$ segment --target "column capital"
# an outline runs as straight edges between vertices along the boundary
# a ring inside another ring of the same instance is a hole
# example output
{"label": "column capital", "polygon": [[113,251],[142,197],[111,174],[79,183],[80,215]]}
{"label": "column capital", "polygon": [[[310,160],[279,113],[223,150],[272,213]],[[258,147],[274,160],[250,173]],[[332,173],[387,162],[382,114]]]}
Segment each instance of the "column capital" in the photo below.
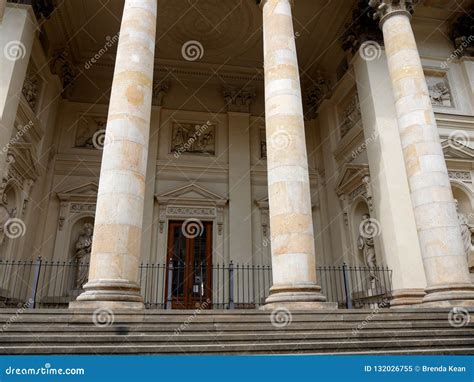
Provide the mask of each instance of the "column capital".
{"label": "column capital", "polygon": [[250,107],[256,96],[256,92],[255,88],[251,87],[246,87],[224,86],[223,91],[223,96],[226,103],[227,111],[230,112],[237,112],[250,113]]}
{"label": "column capital", "polygon": [[379,26],[382,27],[383,23],[390,17],[399,14],[403,14],[411,18],[416,0],[369,0],[369,5],[375,9],[374,19],[379,19]]}
{"label": "column capital", "polygon": [[[257,4],[259,5],[262,10],[267,1],[270,1],[268,0],[257,0]],[[282,0],[284,1],[288,1],[293,9],[294,5],[294,0]]]}

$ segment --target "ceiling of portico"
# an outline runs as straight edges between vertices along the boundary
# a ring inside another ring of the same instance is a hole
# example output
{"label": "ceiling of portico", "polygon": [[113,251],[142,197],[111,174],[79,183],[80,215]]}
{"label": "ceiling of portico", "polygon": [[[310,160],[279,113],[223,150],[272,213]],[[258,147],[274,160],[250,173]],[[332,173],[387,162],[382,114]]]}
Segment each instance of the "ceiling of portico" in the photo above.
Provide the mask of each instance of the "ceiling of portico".
{"label": "ceiling of portico", "polygon": [[[237,82],[263,82],[263,64],[262,13],[255,0],[158,0],[158,11],[155,71],[159,73],[157,78],[163,78],[170,72],[188,78],[206,78],[212,76],[217,82],[223,78]],[[84,71],[84,65],[102,49],[119,31],[124,0],[56,0],[57,8],[45,26],[45,35],[50,54],[67,46],[76,67],[82,75],[79,81],[111,83],[117,43],[111,45],[90,70]],[[340,40],[356,0],[296,0],[293,10],[295,35],[302,81],[315,77],[316,72],[333,73],[344,58]],[[436,20],[449,20],[463,6],[469,4],[471,0],[422,0],[415,16],[425,19]],[[203,56],[195,61],[186,60],[182,53],[183,45],[192,40],[198,41],[203,47]]]}

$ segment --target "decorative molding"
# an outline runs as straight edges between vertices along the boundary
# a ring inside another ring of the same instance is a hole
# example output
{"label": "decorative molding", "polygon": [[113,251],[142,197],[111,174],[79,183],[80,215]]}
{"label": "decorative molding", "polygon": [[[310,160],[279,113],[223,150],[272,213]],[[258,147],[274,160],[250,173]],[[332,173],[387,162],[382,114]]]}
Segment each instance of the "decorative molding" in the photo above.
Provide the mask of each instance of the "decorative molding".
{"label": "decorative molding", "polygon": [[442,107],[454,107],[453,97],[451,92],[448,78],[446,72],[440,71],[436,71],[427,69],[423,72],[425,72],[425,76],[429,92],[430,99],[433,106]]}
{"label": "decorative molding", "polygon": [[458,57],[467,56],[474,57],[474,25],[473,21],[474,17],[474,6],[467,13],[463,12],[459,18],[455,21],[453,25],[451,34],[451,38],[456,48],[454,55]]}
{"label": "decorative molding", "polygon": [[66,223],[73,215],[81,213],[87,213],[94,217],[95,213],[98,189],[98,185],[92,182],[57,193],[57,196],[60,201],[60,212],[58,220],[58,231],[62,231]]}
{"label": "decorative molding", "polygon": [[256,96],[256,92],[255,88],[251,87],[246,87],[242,88],[233,86],[225,86],[222,91],[228,112],[235,112],[250,113],[250,107]]}
{"label": "decorative molding", "polygon": [[447,159],[451,159],[474,160],[474,149],[468,146],[463,143],[450,138],[449,138],[441,143],[444,155]]}
{"label": "decorative molding", "polygon": [[223,209],[229,200],[204,188],[195,184],[191,184],[156,196],[155,197],[159,205],[159,227],[160,233],[163,233],[165,225],[167,220],[175,218],[181,218],[186,219],[190,218],[214,220],[217,224],[218,234],[222,235],[223,230],[224,216]]}
{"label": "decorative molding", "polygon": [[261,199],[255,201],[255,203],[258,207],[260,209],[261,219],[262,234],[264,238],[270,237],[269,211],[269,201],[268,196]]}
{"label": "decorative molding", "polygon": [[369,5],[375,9],[373,16],[374,19],[380,19],[380,26],[389,17],[398,14],[405,14],[411,17],[414,11],[414,5],[417,0],[369,0]]}
{"label": "decorative molding", "polygon": [[158,81],[153,83],[153,93],[152,91],[153,99],[153,104],[154,104],[158,106],[162,106],[163,104],[164,98],[168,92],[171,86],[169,81]]}
{"label": "decorative molding", "polygon": [[340,133],[342,139],[351,130],[356,126],[361,125],[362,118],[361,113],[359,99],[358,94],[359,93],[355,92],[350,100],[345,106],[341,113],[342,119],[342,123],[340,127]]}
{"label": "decorative molding", "polygon": [[450,179],[453,180],[455,180],[463,182],[468,183],[472,182],[472,178],[471,173],[470,171],[462,171],[452,170],[448,170],[448,174]]}
{"label": "decorative molding", "polygon": [[376,42],[381,45],[383,44],[383,35],[380,29],[374,19],[374,14],[375,12],[372,7],[368,4],[367,0],[359,0],[352,12],[352,16],[349,22],[345,26],[345,32],[342,36],[341,43],[343,50],[353,55],[357,53],[362,44],[368,41]]}
{"label": "decorative molding", "polygon": [[305,92],[304,103],[305,111],[304,115],[306,119],[310,120],[316,118],[319,107],[324,100],[329,97],[331,92],[329,80],[325,79],[319,72],[316,79],[312,84],[308,86]]}
{"label": "decorative molding", "polygon": [[63,89],[62,97],[68,98],[71,94],[74,83],[76,76],[76,70],[74,66],[71,54],[67,47],[62,49],[57,50],[52,54],[51,63],[51,72],[59,76]]}

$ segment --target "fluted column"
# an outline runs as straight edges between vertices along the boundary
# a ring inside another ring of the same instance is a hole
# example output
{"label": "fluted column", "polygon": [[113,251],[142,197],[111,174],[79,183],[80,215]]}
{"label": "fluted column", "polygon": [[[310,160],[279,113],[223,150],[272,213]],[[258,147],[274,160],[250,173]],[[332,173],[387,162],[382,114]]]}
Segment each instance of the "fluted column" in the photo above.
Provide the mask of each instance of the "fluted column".
{"label": "fluted column", "polygon": [[426,83],[422,66],[410,21],[413,1],[408,0],[371,0],[370,3],[377,11],[383,33],[388,65],[395,101],[396,111],[405,163],[427,282],[426,295],[422,302],[438,306],[461,305],[474,305],[474,285],[470,282],[466,258],[462,245],[460,229],[444,156],[440,142],[439,134]]}
{"label": "fluted column", "polygon": [[138,282],[140,249],[144,203],[146,166],[147,162],[151,108],[157,8],[157,0],[126,0],[123,15],[111,95],[99,186],[88,284],[84,285],[85,290],[72,305],[73,308],[92,307],[123,308],[141,309],[144,307]]}
{"label": "fluted column", "polygon": [[294,35],[291,4],[290,0],[266,0],[261,3],[263,10],[265,93],[268,176],[273,282],[266,304],[267,310],[281,306],[292,309],[304,309],[326,307],[325,300],[316,281],[316,267],[309,178],[299,73]]}

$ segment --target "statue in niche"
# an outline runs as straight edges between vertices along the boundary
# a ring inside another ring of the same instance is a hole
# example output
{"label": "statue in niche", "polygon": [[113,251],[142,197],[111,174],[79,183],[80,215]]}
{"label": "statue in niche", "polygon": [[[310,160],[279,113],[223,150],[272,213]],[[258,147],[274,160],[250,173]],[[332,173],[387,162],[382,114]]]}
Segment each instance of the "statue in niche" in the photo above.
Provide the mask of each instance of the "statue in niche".
{"label": "statue in niche", "polygon": [[89,267],[87,266],[90,260],[90,256],[92,247],[93,229],[93,225],[90,223],[85,223],[83,227],[82,233],[77,240],[75,246],[75,258],[77,266],[76,274],[75,287],[81,289],[88,280],[88,275]]}
{"label": "statue in niche", "polygon": [[[361,250],[363,255],[365,264],[369,269],[369,278],[370,284],[372,289],[376,289],[377,279],[375,272],[376,265],[376,256],[374,242],[374,236],[370,235],[362,234],[364,232],[371,232],[370,226],[366,229],[362,229],[360,234],[358,238],[358,249]],[[362,227],[367,226],[372,224],[369,214],[363,214],[361,224]]]}
{"label": "statue in niche", "polygon": [[469,264],[470,257],[472,244],[472,240],[474,232],[474,226],[470,224],[468,218],[464,214],[460,212],[459,207],[458,201],[455,200],[458,218],[459,224],[460,222],[462,241],[464,250],[468,263],[470,266],[470,272],[474,273],[474,265]]}

